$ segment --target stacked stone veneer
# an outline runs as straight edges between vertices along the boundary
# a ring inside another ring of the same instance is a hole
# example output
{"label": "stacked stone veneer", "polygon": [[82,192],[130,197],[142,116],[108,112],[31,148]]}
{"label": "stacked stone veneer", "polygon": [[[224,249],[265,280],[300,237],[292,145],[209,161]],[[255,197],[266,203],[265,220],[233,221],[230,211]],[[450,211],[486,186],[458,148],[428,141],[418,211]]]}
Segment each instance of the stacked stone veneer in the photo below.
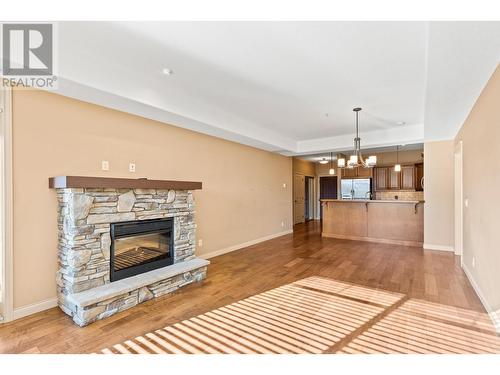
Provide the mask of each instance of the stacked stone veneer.
{"label": "stacked stone veneer", "polygon": [[117,222],[173,217],[174,234],[174,264],[194,259],[195,243],[194,203],[191,191],[178,190],[89,188],[65,188],[57,190],[59,215],[58,220],[59,235],[58,244],[58,260],[59,266],[57,277],[58,304],[63,311],[72,317],[76,323],[82,326],[113,314],[155,297],[171,292],[182,286],[206,278],[206,266],[176,275],[139,288],[87,306],[78,306],[71,302],[76,294],[96,288],[100,291],[105,291],[105,286],[110,283],[110,224]]}

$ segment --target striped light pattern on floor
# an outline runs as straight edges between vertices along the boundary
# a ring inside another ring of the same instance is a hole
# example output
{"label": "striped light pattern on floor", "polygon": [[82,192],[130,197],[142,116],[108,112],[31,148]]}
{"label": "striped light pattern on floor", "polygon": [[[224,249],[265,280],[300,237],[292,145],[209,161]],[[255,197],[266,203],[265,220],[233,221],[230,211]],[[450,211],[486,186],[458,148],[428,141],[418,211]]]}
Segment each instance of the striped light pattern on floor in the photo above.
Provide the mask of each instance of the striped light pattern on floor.
{"label": "striped light pattern on floor", "polygon": [[500,353],[500,337],[495,335],[493,327],[486,314],[414,299],[409,299],[403,294],[385,291],[320,277],[310,277],[250,297],[158,330],[134,338],[102,350],[102,353],[144,354],[149,353],[193,354],[206,353],[250,354],[265,353],[474,353]]}
{"label": "striped light pattern on floor", "polygon": [[375,318],[389,306],[399,301],[405,295],[382,291],[318,277],[310,277],[245,299],[178,323],[146,334],[102,350],[103,353],[292,353],[322,353]]}
{"label": "striped light pattern on floor", "polygon": [[351,341],[341,352],[346,353],[401,353],[426,354],[430,353],[439,354],[490,353],[500,353],[500,338],[494,332],[493,327],[486,314],[479,313],[439,304],[418,300],[410,299]]}

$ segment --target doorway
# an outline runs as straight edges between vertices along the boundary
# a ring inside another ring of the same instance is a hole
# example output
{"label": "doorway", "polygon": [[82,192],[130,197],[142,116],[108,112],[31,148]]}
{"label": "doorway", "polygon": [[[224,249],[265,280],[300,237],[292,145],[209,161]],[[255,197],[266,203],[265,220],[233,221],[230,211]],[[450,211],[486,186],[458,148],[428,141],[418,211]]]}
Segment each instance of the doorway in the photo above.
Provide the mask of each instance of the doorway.
{"label": "doorway", "polygon": [[294,203],[293,208],[294,225],[310,220],[314,219],[314,177],[304,175],[300,173],[295,173],[293,183],[293,199]]}
{"label": "doorway", "polygon": [[454,158],[454,174],[455,178],[454,185],[454,191],[455,199],[454,203],[455,211],[455,222],[454,226],[455,238],[454,242],[455,244],[455,254],[460,255],[462,264],[463,252],[463,206],[464,202],[463,195],[463,142],[459,141],[455,147]]}
{"label": "doorway", "polygon": [[[319,199],[337,199],[338,195],[337,176],[323,176],[319,178]],[[320,219],[322,220],[323,217],[322,212],[322,206],[320,203]]]}
{"label": "doorway", "polygon": [[314,178],[309,176],[305,176],[305,196],[304,209],[305,213],[304,218],[305,216],[305,221],[313,220],[314,218]]}

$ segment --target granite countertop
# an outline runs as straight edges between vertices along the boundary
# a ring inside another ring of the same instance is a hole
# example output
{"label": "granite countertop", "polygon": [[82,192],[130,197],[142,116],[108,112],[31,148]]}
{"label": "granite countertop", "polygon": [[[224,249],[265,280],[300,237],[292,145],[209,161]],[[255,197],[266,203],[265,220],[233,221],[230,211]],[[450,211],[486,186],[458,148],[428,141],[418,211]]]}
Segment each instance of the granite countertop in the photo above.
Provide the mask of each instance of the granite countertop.
{"label": "granite countertop", "polygon": [[336,202],[357,203],[391,203],[410,204],[414,204],[423,203],[426,201],[420,200],[370,200],[358,199],[354,200],[348,199],[320,199],[320,201],[325,202]]}

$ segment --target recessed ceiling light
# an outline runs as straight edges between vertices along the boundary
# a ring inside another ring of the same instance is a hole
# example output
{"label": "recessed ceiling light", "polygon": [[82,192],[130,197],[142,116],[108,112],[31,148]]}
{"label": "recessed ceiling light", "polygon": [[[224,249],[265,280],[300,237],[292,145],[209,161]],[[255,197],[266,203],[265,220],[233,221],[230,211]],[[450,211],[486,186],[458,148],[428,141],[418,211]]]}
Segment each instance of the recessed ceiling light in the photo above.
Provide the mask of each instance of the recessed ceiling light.
{"label": "recessed ceiling light", "polygon": [[330,115],[327,113],[325,113],[325,117],[328,117]]}
{"label": "recessed ceiling light", "polygon": [[165,68],[163,70],[162,68],[162,73],[165,75],[172,75],[173,73],[173,71],[171,69]]}
{"label": "recessed ceiling light", "polygon": [[402,126],[406,124],[406,122],[400,121],[396,123],[398,124],[396,125],[398,125]]}

